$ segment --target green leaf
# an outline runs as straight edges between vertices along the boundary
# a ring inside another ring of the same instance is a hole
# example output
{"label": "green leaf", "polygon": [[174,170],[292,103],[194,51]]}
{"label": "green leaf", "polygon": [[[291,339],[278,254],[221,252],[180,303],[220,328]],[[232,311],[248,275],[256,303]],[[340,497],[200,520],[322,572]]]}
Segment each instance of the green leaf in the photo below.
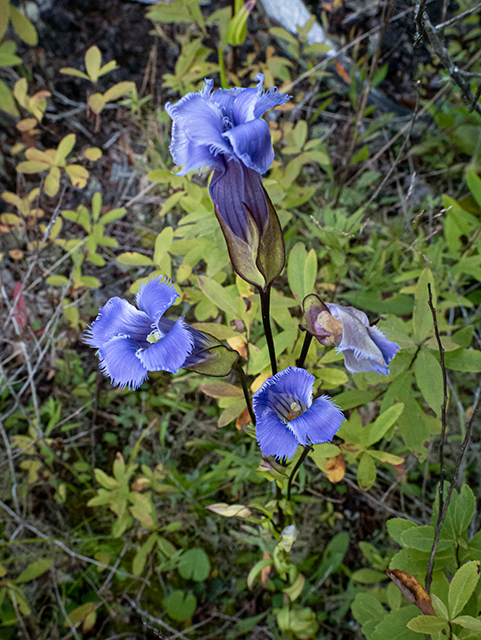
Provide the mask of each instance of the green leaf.
{"label": "green leaf", "polygon": [[70,154],[75,144],[76,140],[75,134],[69,134],[62,139],[57,148],[54,158],[53,164],[59,166],[64,166],[66,157]]}
{"label": "green leaf", "polygon": [[448,601],[448,607],[451,619],[457,616],[462,610],[470,598],[475,589],[479,579],[479,570],[480,562],[476,561],[470,561],[463,565],[455,574],[449,586]]}
{"label": "green leaf", "polygon": [[476,201],[481,208],[481,180],[476,173],[472,170],[466,170],[466,178],[468,186]]}
{"label": "green leaf", "polygon": [[104,225],[115,221],[123,217],[126,213],[126,208],[118,208],[107,212],[100,219],[100,223]]}
{"label": "green leaf", "polygon": [[153,260],[156,265],[159,265],[166,255],[170,248],[172,244],[174,232],[172,227],[165,227],[162,231],[157,237],[155,243],[154,256]]}
{"label": "green leaf", "polygon": [[93,195],[92,200],[92,216],[95,222],[97,222],[99,218],[102,206],[102,196],[100,192],[97,192]]}
{"label": "green leaf", "polygon": [[[401,542],[404,547],[409,547],[418,550],[418,551],[431,552],[434,540],[435,531],[433,526],[426,525],[424,526],[417,526],[407,529],[401,536]],[[444,550],[450,548],[452,545],[452,541],[444,539],[441,537],[438,542],[438,550]]]}
{"label": "green leaf", "polygon": [[[237,304],[236,305],[237,299],[233,299],[223,287],[216,281],[206,276],[198,276],[198,285],[206,297],[217,307],[235,318],[239,318],[240,316]],[[244,303],[239,299],[242,304]]]}
{"label": "green leaf", "polygon": [[[16,44],[11,41],[5,41],[0,44],[0,67],[4,67],[17,65],[22,63],[22,59],[16,55]],[[7,14],[8,16],[8,9]]]}
{"label": "green leaf", "polygon": [[195,548],[187,550],[181,557],[181,560],[178,569],[181,576],[186,579],[191,579],[197,582],[202,582],[206,580],[210,572],[210,561],[205,551],[200,548]]}
{"label": "green leaf", "polygon": [[[95,610],[98,603],[92,602],[88,602],[84,604],[77,607],[69,613],[70,623],[75,625],[85,620],[89,614],[90,614]],[[67,621],[64,626],[68,626]]]}
{"label": "green leaf", "polygon": [[361,489],[365,491],[371,488],[375,481],[376,477],[376,467],[374,461],[368,453],[364,452],[361,457],[359,463],[357,475],[358,484]]}
{"label": "green leaf", "polygon": [[404,403],[397,403],[390,407],[379,416],[371,426],[363,431],[362,444],[368,447],[382,439],[387,432],[394,424],[402,413],[404,408]]}
{"label": "green leaf", "polygon": [[464,371],[474,373],[481,372],[481,351],[469,349],[460,349],[446,353],[445,354],[445,362],[446,368],[456,371]]}
{"label": "green leaf", "polygon": [[180,590],[174,590],[167,597],[163,599],[162,604],[170,617],[177,621],[183,621],[189,619],[193,614],[196,608],[197,602],[195,596],[192,594],[186,594]]}
{"label": "green leaf", "polygon": [[15,581],[18,584],[28,582],[35,579],[44,573],[49,570],[52,565],[52,559],[42,559],[34,562],[27,567],[20,575]]}
{"label": "green leaf", "polygon": [[449,505],[442,531],[445,535],[455,541],[457,541],[459,536],[468,528],[475,513],[476,509],[476,499],[474,494],[468,484],[462,485],[460,493],[453,492],[450,505]]}
{"label": "green leaf", "polygon": [[146,255],[135,252],[126,252],[117,257],[117,261],[124,265],[135,266],[144,266],[153,265],[152,259]]}
{"label": "green leaf", "polygon": [[46,279],[46,283],[50,285],[51,286],[67,286],[69,283],[69,279],[64,276],[58,275],[53,275],[55,276],[51,276]]}
{"label": "green leaf", "polygon": [[355,582],[363,584],[371,584],[380,582],[388,579],[388,576],[383,572],[371,569],[361,569],[356,571],[351,575],[351,579]]}
{"label": "green leaf", "polygon": [[411,619],[407,624],[408,628],[417,633],[432,634],[443,631],[448,625],[448,621],[431,615],[421,615]]}
{"label": "green leaf", "polygon": [[19,117],[19,113],[14,100],[12,93],[5,83],[0,79],[0,108],[11,115],[15,117]]}
{"label": "green leaf", "polygon": [[429,298],[428,287],[428,283],[430,284],[433,298],[433,304],[436,308],[436,294],[433,274],[430,269],[424,269],[419,278],[415,291],[415,300],[412,323],[413,325],[413,334],[415,341],[419,344],[426,338],[433,327],[433,318],[428,303]]}
{"label": "green leaf", "polygon": [[300,303],[308,294],[312,293],[315,284],[317,273],[317,258],[313,248],[308,254],[303,243],[297,243],[289,253],[288,272],[288,279],[290,288],[294,296]]}
{"label": "green leaf", "polygon": [[441,406],[443,402],[444,395],[442,370],[439,362],[430,350],[426,349],[421,349],[415,361],[415,374],[417,384],[425,400],[432,410],[439,416],[441,415]]}
{"label": "green leaf", "polygon": [[9,0],[0,0],[0,41],[3,37],[8,27],[9,20],[10,14],[10,4]]}
{"label": "green leaf", "polygon": [[452,621],[453,624],[457,624],[465,628],[476,631],[481,631],[481,619],[470,616],[464,615],[466,616],[459,616]]}
{"label": "green leaf", "polygon": [[[10,18],[13,26],[17,34],[22,41],[31,46],[36,46],[38,42],[38,36],[35,28],[28,18],[12,5],[10,7]],[[0,12],[3,10],[0,3]]]}
{"label": "green leaf", "polygon": [[135,88],[135,83],[130,81],[124,81],[114,85],[110,88],[103,94],[103,98],[105,102],[113,101],[125,95],[127,95],[133,92]]}
{"label": "green leaf", "polygon": [[368,638],[370,638],[375,629],[382,619],[388,615],[387,612],[376,597],[367,593],[361,592],[356,595],[351,607],[352,613],[355,619],[361,623],[363,634]]}
{"label": "green leaf", "polygon": [[414,604],[403,608],[393,611],[386,615],[376,627],[374,633],[370,636],[370,640],[420,640],[419,636],[407,626],[411,619],[417,615],[419,610]]}
{"label": "green leaf", "polygon": [[225,382],[216,382],[214,383],[204,383],[200,385],[199,390],[210,397],[218,398],[222,398],[226,397],[231,398],[243,398],[243,391],[238,387]]}

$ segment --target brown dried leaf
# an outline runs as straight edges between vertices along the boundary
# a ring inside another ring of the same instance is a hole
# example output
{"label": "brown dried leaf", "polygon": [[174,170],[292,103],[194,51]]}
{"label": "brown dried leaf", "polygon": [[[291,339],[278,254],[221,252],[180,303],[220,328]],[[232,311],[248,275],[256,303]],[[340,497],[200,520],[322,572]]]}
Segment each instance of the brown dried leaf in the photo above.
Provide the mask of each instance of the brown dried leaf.
{"label": "brown dried leaf", "polygon": [[423,587],[413,576],[406,572],[401,570],[388,570],[387,573],[391,579],[411,603],[416,605],[424,615],[436,616],[430,597]]}
{"label": "brown dried leaf", "polygon": [[336,456],[327,459],[326,466],[326,474],[329,480],[334,483],[338,482],[342,480],[345,474],[345,462],[344,457],[341,453]]}

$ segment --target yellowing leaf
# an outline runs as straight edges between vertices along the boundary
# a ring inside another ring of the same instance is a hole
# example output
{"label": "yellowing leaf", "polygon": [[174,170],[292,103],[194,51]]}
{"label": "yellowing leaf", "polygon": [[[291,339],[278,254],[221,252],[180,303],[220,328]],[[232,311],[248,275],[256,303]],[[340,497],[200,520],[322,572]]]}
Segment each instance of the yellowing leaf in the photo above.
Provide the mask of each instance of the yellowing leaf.
{"label": "yellowing leaf", "polygon": [[98,160],[102,155],[102,151],[99,148],[95,147],[91,147],[83,151],[84,156],[89,160],[94,161]]}
{"label": "yellowing leaf", "polygon": [[60,180],[60,169],[57,167],[51,167],[50,171],[45,180],[44,186],[44,190],[47,195],[51,197],[55,196],[58,193]]}
{"label": "yellowing leaf", "polygon": [[46,163],[38,161],[25,161],[17,164],[17,171],[20,173],[33,174],[41,172],[49,168],[49,165]]}
{"label": "yellowing leaf", "polygon": [[117,257],[118,262],[122,264],[133,266],[145,266],[153,264],[152,259],[142,254],[135,252],[126,252]]}
{"label": "yellowing leaf", "polygon": [[124,81],[116,84],[109,89],[103,94],[103,98],[105,102],[116,100],[120,97],[130,93],[135,89],[135,82]]}
{"label": "yellowing leaf", "polygon": [[216,398],[243,398],[243,392],[240,388],[225,382],[215,382],[213,383],[205,383],[199,386],[199,390],[201,391],[206,395]]}
{"label": "yellowing leaf", "polygon": [[54,164],[58,166],[65,166],[65,160],[72,150],[75,144],[76,138],[75,134],[69,134],[63,138],[59,144],[55,153]]}
{"label": "yellowing leaf", "polygon": [[60,72],[65,74],[67,75],[71,75],[75,77],[77,77],[88,80],[90,79],[88,75],[74,68],[67,67],[69,68],[62,68],[61,67]]}
{"label": "yellowing leaf", "polygon": [[101,52],[97,46],[91,46],[87,51],[85,55],[85,64],[87,73],[90,79],[94,83],[96,83],[98,78],[101,65]]}
{"label": "yellowing leaf", "polygon": [[106,103],[103,95],[99,93],[91,94],[88,99],[88,103],[93,112],[97,114],[100,114]]}
{"label": "yellowing leaf", "polygon": [[216,503],[205,507],[209,510],[225,517],[235,517],[244,518],[250,516],[251,512],[249,508],[243,505],[239,504],[228,505],[227,503]]}
{"label": "yellowing leaf", "polygon": [[34,118],[28,118],[20,120],[17,124],[16,127],[19,131],[24,132],[28,131],[34,128],[37,124],[37,120]]}
{"label": "yellowing leaf", "polygon": [[15,225],[19,225],[23,224],[21,219],[18,215],[10,213],[5,213],[0,215],[0,220],[2,224]]}
{"label": "yellowing leaf", "polygon": [[22,251],[18,249],[14,249],[9,251],[9,255],[12,259],[17,260],[21,259],[24,256],[23,251]]}
{"label": "yellowing leaf", "polygon": [[84,188],[87,182],[89,175],[88,170],[81,166],[76,164],[71,164],[66,167],[65,171],[69,176],[71,180],[73,186],[79,188]]}
{"label": "yellowing leaf", "polygon": [[326,474],[329,480],[334,483],[338,482],[342,480],[345,474],[345,464],[344,457],[342,453],[341,453],[336,456],[329,458],[326,463]]}
{"label": "yellowing leaf", "polygon": [[102,66],[99,72],[99,77],[106,74],[113,70],[117,68],[117,64],[115,60],[111,60],[111,61]]}
{"label": "yellowing leaf", "polygon": [[[84,620],[93,612],[94,612],[98,603],[89,602],[80,606],[75,609],[69,614],[70,622],[71,624],[75,625]],[[64,622],[64,627],[69,627],[70,625],[68,621]]]}

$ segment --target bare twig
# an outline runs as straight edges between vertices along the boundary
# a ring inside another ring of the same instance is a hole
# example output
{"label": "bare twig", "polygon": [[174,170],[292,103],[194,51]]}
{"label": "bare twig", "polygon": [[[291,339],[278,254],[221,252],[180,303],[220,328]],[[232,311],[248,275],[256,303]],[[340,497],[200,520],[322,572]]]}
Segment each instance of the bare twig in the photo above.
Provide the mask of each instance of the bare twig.
{"label": "bare twig", "polygon": [[440,24],[434,27],[435,32],[439,32],[461,20],[475,12],[481,9],[481,3],[478,4],[471,8],[459,14],[448,20],[444,21]]}
{"label": "bare twig", "polygon": [[434,52],[439,58],[443,67],[445,68],[454,83],[460,88],[462,97],[465,103],[471,108],[481,114],[481,106],[471,88],[471,84],[466,78],[464,74],[450,57],[441,37],[437,30],[431,22],[424,5],[426,0],[421,0],[417,2],[415,14],[416,18],[417,29],[415,37],[415,44],[419,43],[422,37],[422,32],[423,28],[427,35]]}

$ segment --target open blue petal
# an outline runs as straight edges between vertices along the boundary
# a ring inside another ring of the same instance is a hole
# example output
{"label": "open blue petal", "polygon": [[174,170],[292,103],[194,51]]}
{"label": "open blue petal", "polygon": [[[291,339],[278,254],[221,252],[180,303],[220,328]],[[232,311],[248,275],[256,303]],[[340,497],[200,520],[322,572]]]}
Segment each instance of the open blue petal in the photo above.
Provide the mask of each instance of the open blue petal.
{"label": "open blue petal", "polygon": [[174,122],[172,126],[171,142],[170,149],[174,162],[183,168],[178,173],[178,175],[185,175],[192,171],[201,170],[207,167],[212,168],[219,168],[223,166],[223,162],[222,157],[212,150],[209,145],[200,145],[192,141],[187,135],[182,124],[177,124]]}
{"label": "open blue petal", "polygon": [[341,411],[336,407],[328,396],[321,396],[315,400],[311,406],[301,415],[290,422],[289,425],[301,443],[306,445],[309,441],[314,444],[320,443],[329,442],[337,432],[345,419]]}
{"label": "open blue petal", "polygon": [[254,117],[258,118],[264,114],[269,109],[284,104],[291,99],[290,95],[279,92],[275,86],[273,89],[263,92],[257,97],[254,108]]}
{"label": "open blue petal", "polygon": [[215,171],[210,186],[210,194],[213,201],[218,207],[221,216],[234,235],[247,242],[247,216],[244,204],[248,207],[251,214],[259,229],[263,229],[268,217],[268,209],[261,177],[256,171],[249,169],[240,162],[232,160],[225,163],[225,171]]}
{"label": "open blue petal", "polygon": [[312,393],[315,377],[304,369],[296,367],[288,367],[271,378],[267,380],[265,384],[274,381],[268,388],[269,393],[283,394],[282,393],[291,395],[308,407],[312,405]]}
{"label": "open blue petal", "polygon": [[398,350],[400,350],[400,346],[396,343],[388,339],[383,332],[378,329],[378,328],[374,326],[368,328],[368,332],[371,338],[376,345],[380,350],[384,359],[385,364],[388,365],[395,356]]}
{"label": "open blue petal", "polygon": [[136,355],[137,347],[132,339],[125,337],[114,337],[99,348],[100,364],[100,368],[104,375],[109,376],[113,384],[122,388],[128,387],[134,389],[138,388],[147,377],[147,370]]}
{"label": "open blue petal", "polygon": [[162,370],[176,373],[181,368],[185,361],[192,351],[194,340],[185,323],[182,318],[179,318],[168,333],[157,342],[151,345],[146,349],[138,352],[138,356],[145,368],[149,371],[158,371]]}
{"label": "open blue petal", "polygon": [[268,411],[263,415],[257,417],[256,430],[256,437],[261,450],[264,455],[271,455],[281,459],[287,459],[292,457],[295,453],[299,444],[295,435],[281,419],[273,413]]}
{"label": "open blue petal", "polygon": [[264,120],[256,119],[237,126],[225,132],[224,137],[228,138],[235,154],[247,167],[256,171],[262,174],[268,170],[274,159],[274,153],[272,145],[269,127]]}
{"label": "open blue petal", "polygon": [[174,285],[166,278],[162,278],[156,277],[142,284],[137,294],[136,298],[137,306],[151,318],[155,323],[163,314],[175,301],[179,295],[176,291]]}
{"label": "open blue petal", "polygon": [[[223,136],[223,117],[221,109],[208,97],[197,93],[189,93],[174,105],[168,103],[165,108],[177,127],[181,129],[183,134],[194,144],[208,147],[213,155],[220,153],[231,153],[230,145]],[[175,141],[173,140],[171,145],[173,154]],[[176,129],[177,140],[180,133]]]}
{"label": "open blue petal", "polygon": [[99,309],[99,313],[96,319],[92,324],[85,332],[85,342],[91,346],[98,349],[104,345],[107,341],[116,336],[128,336],[137,342],[145,341],[146,336],[150,333],[152,321],[147,314],[137,309],[125,300],[118,297],[114,297],[109,300],[104,307]]}

